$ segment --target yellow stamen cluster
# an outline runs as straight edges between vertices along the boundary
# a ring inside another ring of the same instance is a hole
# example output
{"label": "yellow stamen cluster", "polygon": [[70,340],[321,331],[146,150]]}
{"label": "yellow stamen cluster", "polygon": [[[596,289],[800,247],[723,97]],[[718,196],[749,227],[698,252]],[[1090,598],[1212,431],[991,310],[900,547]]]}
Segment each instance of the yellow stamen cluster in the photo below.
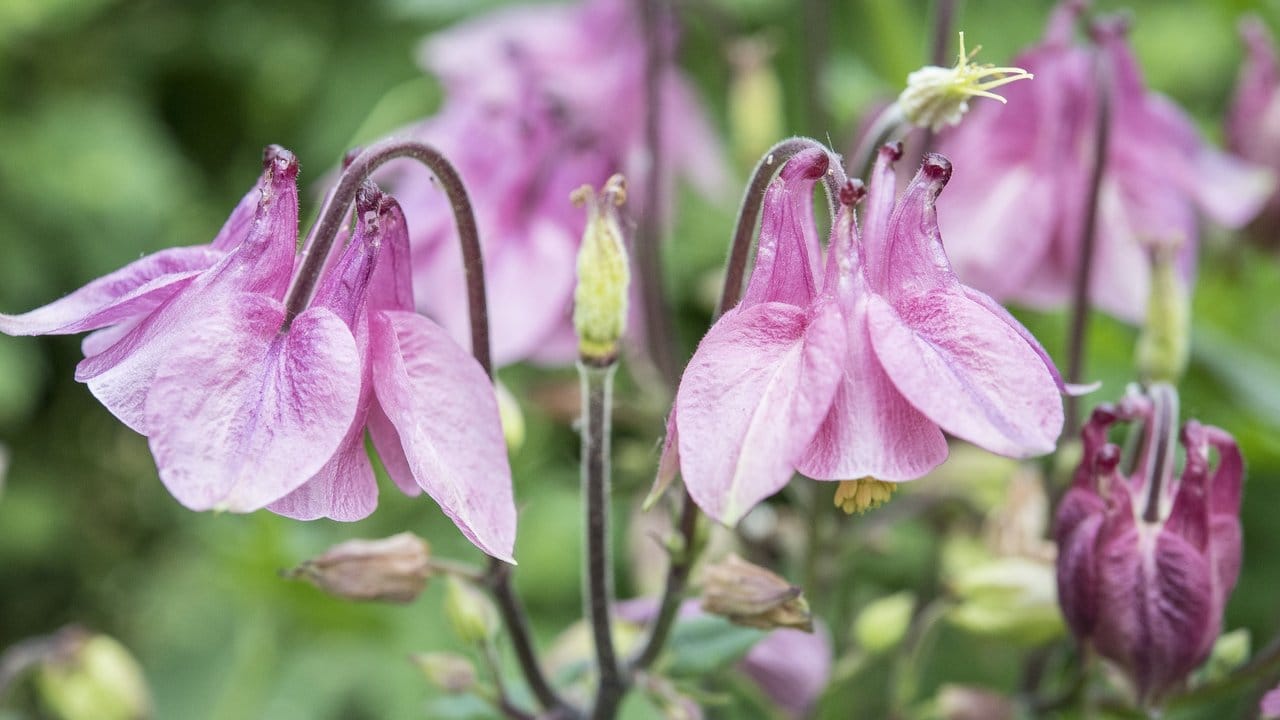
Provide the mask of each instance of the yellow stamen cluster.
{"label": "yellow stamen cluster", "polygon": [[907,86],[899,97],[897,103],[905,119],[913,125],[937,131],[945,126],[958,124],[968,109],[968,100],[973,97],[985,97],[1004,103],[1006,99],[990,91],[1021,79],[1032,79],[1033,75],[1022,68],[1012,67],[997,67],[987,64],[974,64],[970,62],[982,48],[975,48],[972,53],[965,54],[964,33],[960,32],[958,63],[952,68],[926,66],[913,72],[907,77]]}
{"label": "yellow stamen cluster", "polygon": [[864,479],[840,481],[834,496],[834,504],[847,514],[862,513],[879,506],[889,501],[897,487],[895,483],[885,482],[868,477]]}

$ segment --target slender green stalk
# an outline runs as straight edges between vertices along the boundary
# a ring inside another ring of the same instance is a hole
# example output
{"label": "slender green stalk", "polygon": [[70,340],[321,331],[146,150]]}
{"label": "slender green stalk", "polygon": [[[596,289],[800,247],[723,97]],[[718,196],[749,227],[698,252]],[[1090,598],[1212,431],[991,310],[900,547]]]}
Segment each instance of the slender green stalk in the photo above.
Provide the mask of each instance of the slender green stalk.
{"label": "slender green stalk", "polygon": [[612,607],[615,601],[609,521],[611,480],[609,467],[612,400],[612,385],[617,363],[611,362],[601,365],[578,362],[583,406],[581,475],[584,501],[585,533],[584,606],[593,637],[599,682],[591,717],[601,720],[614,718],[626,688],[626,680],[619,665],[612,638]]}

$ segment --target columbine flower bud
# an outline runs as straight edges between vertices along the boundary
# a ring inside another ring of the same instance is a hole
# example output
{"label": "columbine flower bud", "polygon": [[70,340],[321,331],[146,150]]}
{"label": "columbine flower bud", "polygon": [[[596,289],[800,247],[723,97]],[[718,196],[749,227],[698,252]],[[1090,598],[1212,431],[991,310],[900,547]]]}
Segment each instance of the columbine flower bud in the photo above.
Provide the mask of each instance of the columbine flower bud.
{"label": "columbine flower bud", "polygon": [[473,664],[468,658],[454,653],[433,652],[413,654],[410,658],[431,684],[448,694],[460,694],[468,692],[477,686],[477,675]]}
{"label": "columbine flower bud", "polygon": [[785,579],[766,569],[743,560],[731,553],[723,561],[705,568],[702,607],[706,612],[723,616],[737,624],[763,629],[790,628],[812,632],[812,616],[801,588],[790,584]]}
{"label": "columbine flower bud", "polygon": [[95,635],[75,627],[58,632],[36,676],[37,685],[41,699],[57,718],[64,720],[141,720],[152,717],[153,711],[149,692],[141,667],[126,648],[113,638],[103,635]]}
{"label": "columbine flower bud", "polygon": [[490,641],[497,635],[500,625],[498,613],[491,600],[481,590],[465,580],[451,576],[446,579],[445,612],[451,626],[459,639],[466,643],[477,644]]}
{"label": "columbine flower bud", "polygon": [[865,478],[858,480],[852,480],[840,481],[834,496],[834,504],[847,514],[862,513],[880,506],[889,501],[897,488],[897,484],[869,478]]}
{"label": "columbine flower bud", "polygon": [[945,126],[958,124],[969,108],[968,100],[973,97],[985,97],[1004,103],[1006,99],[990,91],[1021,79],[1032,79],[1033,75],[1019,67],[997,67],[988,64],[978,65],[969,63],[981,48],[977,48],[971,53],[965,54],[964,33],[960,32],[958,63],[952,68],[926,66],[909,74],[906,87],[896,101],[904,118],[913,125],[937,131]]}
{"label": "columbine flower bud", "polygon": [[577,261],[578,282],[575,289],[573,321],[579,341],[579,352],[582,359],[599,364],[607,364],[616,356],[617,344],[625,329],[630,274],[628,257],[616,209],[626,201],[625,179],[620,175],[613,175],[597,195],[590,186],[581,186],[570,198],[577,204],[587,206],[588,219]]}
{"label": "columbine flower bud", "polygon": [[[772,63],[775,47],[765,38],[753,37],[736,40],[728,49],[732,73],[728,93],[728,116],[733,147],[741,165],[750,168],[756,161],[778,138],[786,135],[782,108],[786,107],[782,84]],[[721,283],[717,283],[714,297],[718,297]]]}
{"label": "columbine flower bud", "polygon": [[[1061,608],[1073,633],[1126,671],[1143,706],[1154,707],[1208,656],[1219,633],[1223,608],[1237,578],[1241,559],[1240,500],[1244,461],[1231,435],[1189,419],[1178,435],[1176,390],[1158,383],[1144,393],[1133,390],[1119,405],[1099,405],[1082,432],[1084,458],[1057,512],[1055,534],[1059,547],[1057,574]],[[1108,441],[1108,432],[1115,423],[1140,423],[1141,441],[1133,463],[1124,463],[1120,447]],[[1180,476],[1174,476],[1179,440],[1187,457]],[[1211,450],[1217,453],[1216,467],[1211,468]]]}
{"label": "columbine flower bud", "polygon": [[331,595],[350,600],[407,603],[415,599],[423,590],[430,575],[430,556],[428,543],[414,534],[406,532],[378,540],[352,540],[335,545],[323,554],[305,562],[285,574],[290,577],[302,577]]}
{"label": "columbine flower bud", "polygon": [[854,637],[863,648],[872,653],[882,653],[893,649],[904,639],[910,626],[916,599],[913,593],[903,591],[870,602],[858,615],[853,625]]}
{"label": "columbine flower bud", "polygon": [[951,588],[958,602],[947,618],[954,624],[974,634],[995,637],[1034,647],[1063,634],[1063,627],[1056,600],[1053,569],[1050,565],[1026,558],[1004,557],[976,564],[957,573],[951,580]]}
{"label": "columbine flower bud", "polygon": [[495,386],[499,413],[504,439],[509,450],[515,451],[522,447],[526,436],[526,428],[524,415],[518,401],[501,381],[496,381]]}
{"label": "columbine flower bud", "polygon": [[1147,308],[1146,321],[1136,346],[1136,362],[1139,375],[1144,381],[1176,383],[1183,375],[1188,364],[1190,345],[1190,321],[1189,294],[1186,284],[1177,268],[1176,248],[1161,245],[1153,248],[1151,292]]}

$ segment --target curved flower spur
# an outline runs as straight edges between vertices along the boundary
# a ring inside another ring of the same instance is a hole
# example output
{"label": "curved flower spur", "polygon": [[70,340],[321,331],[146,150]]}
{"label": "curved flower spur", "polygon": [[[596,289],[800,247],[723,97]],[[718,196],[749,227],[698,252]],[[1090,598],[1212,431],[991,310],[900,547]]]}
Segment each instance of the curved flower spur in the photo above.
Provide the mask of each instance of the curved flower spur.
{"label": "curved flower spur", "polygon": [[[701,342],[682,379],[673,411],[661,470],[669,477],[678,467],[693,498],[713,518],[732,525],[761,500],[782,488],[796,470],[816,479],[845,480],[868,476],[896,482],[917,478],[944,460],[947,453],[943,430],[994,452],[1021,458],[1051,452],[1064,423],[1060,393],[1068,391],[1045,351],[1022,326],[990,298],[960,283],[947,260],[937,227],[935,200],[950,176],[950,162],[930,153],[899,201],[895,201],[894,163],[901,156],[900,146],[886,146],[879,154],[868,193],[856,182],[844,187],[819,289],[818,270],[823,264],[811,213],[813,184],[827,169],[830,155],[824,150],[805,151],[790,159],[765,195],[757,261],[742,303],[724,314]],[[853,204],[867,195],[861,238],[853,216]]]}
{"label": "curved flower spur", "polygon": [[[320,218],[305,259],[293,273],[297,238],[297,160],[276,145],[267,149],[264,174],[210,245],[165,250],[126,266],[47,306],[19,316],[0,316],[0,330],[10,334],[63,334],[103,328],[85,340],[86,357],[76,373],[115,416],[147,437],[162,480],[178,501],[191,509],[248,512],[265,507],[290,518],[356,520],[373,512],[378,492],[363,441],[366,426],[392,478],[405,492],[427,491],[475,546],[496,558],[511,561],[516,513],[495,396],[486,368],[431,321],[413,312],[407,229],[400,205],[371,184],[359,182],[376,163],[407,154],[443,163],[442,157],[393,142],[368,150],[353,161]],[[327,257],[358,187],[355,233],[339,258]],[[483,279],[475,266],[467,275],[483,298]],[[487,362],[487,328],[476,352]]]}

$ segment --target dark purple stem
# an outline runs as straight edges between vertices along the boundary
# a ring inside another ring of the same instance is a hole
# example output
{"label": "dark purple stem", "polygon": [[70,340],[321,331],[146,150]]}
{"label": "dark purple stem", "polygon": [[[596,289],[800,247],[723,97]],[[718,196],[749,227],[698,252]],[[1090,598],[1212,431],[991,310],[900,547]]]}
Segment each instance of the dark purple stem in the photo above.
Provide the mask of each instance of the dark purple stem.
{"label": "dark purple stem", "polygon": [[[315,290],[338,232],[346,221],[348,212],[363,181],[384,164],[397,158],[411,158],[423,164],[432,172],[449,199],[457,228],[466,283],[473,356],[489,376],[493,377],[482,252],[474,213],[461,177],[449,161],[434,147],[417,141],[393,138],[369,146],[354,157],[344,158],[344,168],[335,187],[328,196],[306,245],[307,249],[296,279],[286,299],[286,325],[305,308]],[[490,557],[485,581],[496,601],[524,676],[539,704],[551,714],[560,717],[576,715],[571,706],[558,695],[546,678],[537,657],[526,613],[511,583],[511,565]]]}
{"label": "dark purple stem", "polygon": [[314,227],[296,279],[286,299],[286,325],[307,306],[317,285],[338,232],[346,221],[348,212],[363,181],[382,165],[396,158],[411,158],[425,165],[434,175],[451,203],[463,256],[463,268],[466,278],[471,334],[472,354],[488,374],[492,373],[482,253],[474,213],[461,177],[449,161],[435,148],[415,140],[389,139],[370,146],[358,154],[342,172]]}
{"label": "dark purple stem", "polygon": [[[1078,385],[1082,381],[1090,305],[1089,294],[1092,280],[1101,189],[1109,143],[1111,109],[1110,104],[1111,81],[1106,55],[1100,51],[1095,51],[1095,66],[1098,94],[1093,161],[1080,246],[1080,255],[1075,280],[1067,347],[1068,359],[1066,383]],[[1066,414],[1065,437],[1077,437],[1080,428],[1079,399],[1069,394],[1066,399]]]}
{"label": "dark purple stem", "polygon": [[639,0],[638,4],[646,45],[646,63],[644,80],[645,110],[645,144],[649,163],[644,188],[644,205],[637,216],[637,231],[634,249],[643,313],[644,332],[650,356],[669,389],[674,389],[678,383],[680,371],[675,349],[674,332],[665,296],[661,252],[661,231],[665,214],[662,193],[665,158],[662,151],[662,107],[661,78],[666,62],[666,44],[663,40],[662,23],[667,16],[664,0]]}

